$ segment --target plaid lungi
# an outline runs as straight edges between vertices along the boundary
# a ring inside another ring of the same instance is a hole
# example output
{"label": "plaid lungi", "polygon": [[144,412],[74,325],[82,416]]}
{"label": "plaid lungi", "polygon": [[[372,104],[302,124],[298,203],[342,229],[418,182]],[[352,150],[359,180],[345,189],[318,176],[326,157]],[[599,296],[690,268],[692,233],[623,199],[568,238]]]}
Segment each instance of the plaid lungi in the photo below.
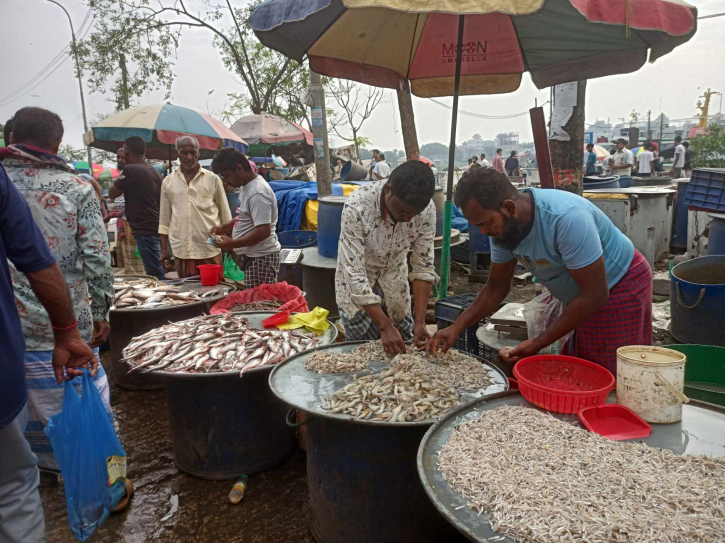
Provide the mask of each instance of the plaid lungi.
{"label": "plaid lungi", "polygon": [[[380,332],[375,324],[364,310],[359,310],[354,316],[350,316],[341,309],[339,309],[339,313],[345,332],[345,341],[353,341],[366,339],[369,340],[377,340],[381,338]],[[409,342],[413,340],[414,321],[410,312],[402,321],[393,324],[400,332],[404,341]],[[381,297],[382,302],[381,307],[387,315],[384,297],[381,287],[376,283],[373,289],[373,293]]]}
{"label": "plaid lungi", "polygon": [[574,336],[566,343],[563,354],[579,357],[596,363],[606,368],[616,376],[617,360],[616,352],[619,347],[633,345],[652,345],[652,270],[643,255],[635,249],[635,255],[626,274],[622,278],[609,292],[609,297],[605,305],[586,320],[583,324],[576,328]]}
{"label": "plaid lungi", "polygon": [[244,289],[250,289],[258,286],[262,284],[272,284],[278,282],[278,276],[280,265],[280,251],[278,251],[259,257],[251,257],[239,254],[234,254],[234,260],[240,270],[245,273],[244,285]]}
{"label": "plaid lungi", "polygon": [[117,247],[120,247],[124,269],[123,274],[126,275],[145,275],[145,272],[142,260],[135,255],[136,247],[135,243],[132,244],[126,237],[118,242]]}
{"label": "plaid lungi", "polygon": [[[45,434],[44,430],[49,418],[62,410],[63,398],[65,387],[57,384],[52,365],[52,351],[26,351],[24,360],[26,380],[28,392],[28,424],[25,430],[24,434],[33,452],[38,456],[38,467],[45,470],[59,471],[59,467],[49,439]],[[98,348],[93,348],[94,352],[98,361],[98,369],[92,381],[98,390],[109,418],[113,424],[113,414],[110,403],[110,389],[108,378],[98,357]],[[71,382],[79,394],[83,393],[80,378],[75,378]]]}
{"label": "plaid lungi", "polygon": [[174,256],[175,268],[177,272],[178,278],[185,278],[199,275],[200,273],[197,268],[198,265],[211,264],[222,265],[221,254],[219,254],[211,258],[201,259],[182,259]]}

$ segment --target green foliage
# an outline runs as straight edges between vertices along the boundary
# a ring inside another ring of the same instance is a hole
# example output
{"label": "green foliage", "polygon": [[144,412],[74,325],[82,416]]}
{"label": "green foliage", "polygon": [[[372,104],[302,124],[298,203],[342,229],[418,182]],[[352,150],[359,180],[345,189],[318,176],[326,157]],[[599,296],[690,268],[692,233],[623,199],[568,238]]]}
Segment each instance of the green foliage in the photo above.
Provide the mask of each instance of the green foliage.
{"label": "green foliage", "polygon": [[693,167],[725,167],[725,132],[722,125],[713,124],[708,127],[706,131],[698,135],[690,140],[690,149],[692,153],[691,163]]}
{"label": "green foliage", "polygon": [[122,0],[86,0],[94,13],[94,30],[86,39],[78,43],[76,49],[81,64],[85,69],[85,78],[89,84],[90,92],[106,93],[108,81],[112,81],[111,91],[117,112],[130,106],[132,101],[158,89],[165,89],[165,99],[169,98],[174,77],[172,57],[178,45],[180,27],[176,29],[149,15],[153,12],[147,0],[126,1]]}
{"label": "green foliage", "polygon": [[435,156],[447,156],[449,151],[449,147],[441,143],[433,142],[424,145],[420,147],[420,154],[426,157]]}
{"label": "green foliage", "polygon": [[360,159],[363,160],[368,160],[372,159],[372,151],[366,148],[360,148]]}
{"label": "green foliage", "polygon": [[68,162],[83,161],[87,161],[87,151],[85,148],[79,149],[74,149],[71,145],[67,144],[62,144],[59,149],[58,155],[64,159]]}

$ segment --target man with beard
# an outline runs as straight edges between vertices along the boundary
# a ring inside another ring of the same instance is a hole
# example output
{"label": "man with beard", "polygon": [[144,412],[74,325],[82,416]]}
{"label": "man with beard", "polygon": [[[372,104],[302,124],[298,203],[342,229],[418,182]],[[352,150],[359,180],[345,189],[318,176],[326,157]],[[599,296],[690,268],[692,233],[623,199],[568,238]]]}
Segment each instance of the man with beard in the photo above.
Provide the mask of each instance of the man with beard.
{"label": "man with beard", "polygon": [[564,191],[531,189],[517,191],[504,175],[489,169],[481,169],[471,173],[459,182],[455,195],[455,203],[471,223],[491,238],[491,267],[488,281],[471,306],[449,327],[436,333],[427,345],[428,352],[436,352],[440,345],[445,352],[456,342],[460,334],[493,312],[508,294],[517,263],[529,271],[548,289],[551,295],[566,304],[563,312],[540,336],[528,339],[511,351],[501,350],[502,358],[512,364],[525,357],[532,356],[574,330],[576,334],[566,343],[565,353],[595,362],[616,373],[616,349],[626,345],[649,345],[652,341],[652,272],[645,259],[603,213],[586,199]]}

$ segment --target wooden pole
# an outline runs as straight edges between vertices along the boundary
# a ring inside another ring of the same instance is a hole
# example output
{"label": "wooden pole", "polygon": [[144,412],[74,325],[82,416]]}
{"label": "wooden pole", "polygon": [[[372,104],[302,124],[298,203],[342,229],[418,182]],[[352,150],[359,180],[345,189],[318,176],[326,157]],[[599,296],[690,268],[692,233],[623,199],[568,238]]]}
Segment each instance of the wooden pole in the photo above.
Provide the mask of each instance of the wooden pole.
{"label": "wooden pole", "polygon": [[401,126],[404,142],[405,153],[407,160],[416,159],[420,154],[411,95],[409,83],[407,79],[403,83],[403,88],[397,90],[398,103],[401,121]]}
{"label": "wooden pole", "polygon": [[320,74],[310,70],[310,89],[313,101],[313,107],[311,119],[314,142],[314,147],[318,196],[320,197],[332,195],[330,164],[330,159],[328,145],[328,134],[325,103],[325,96]]}
{"label": "wooden pole", "polygon": [[551,189],[555,188],[551,161],[548,136],[546,122],[542,106],[530,109],[530,116],[535,146],[541,188]]}

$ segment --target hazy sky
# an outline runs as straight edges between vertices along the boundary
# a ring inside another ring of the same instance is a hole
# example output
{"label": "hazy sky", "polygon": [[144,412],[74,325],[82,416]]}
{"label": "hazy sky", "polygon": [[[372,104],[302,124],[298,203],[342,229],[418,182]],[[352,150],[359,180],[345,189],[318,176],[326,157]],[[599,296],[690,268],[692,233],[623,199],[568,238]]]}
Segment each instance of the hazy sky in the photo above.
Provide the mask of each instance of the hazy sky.
{"label": "hazy sky", "polygon": [[[651,109],[655,117],[661,110],[673,120],[693,116],[698,96],[708,88],[725,92],[725,72],[723,68],[725,17],[699,21],[699,28],[692,40],[669,55],[635,73],[592,80],[588,82],[586,102],[586,122],[610,118],[614,124],[634,109],[642,113]],[[0,0],[0,15],[4,47],[0,85],[0,122],[4,122],[20,107],[32,105],[50,109],[62,116],[65,126],[65,142],[81,148],[83,128],[78,85],[71,60],[67,60],[38,86],[12,103],[3,99],[37,75],[70,41],[70,31],[66,17],[60,8],[44,0]],[[171,103],[210,112],[218,111],[224,105],[226,93],[244,91],[233,75],[223,67],[218,51],[212,46],[212,33],[203,29],[184,30],[175,62],[176,77],[172,91]],[[521,113],[533,107],[535,98],[542,104],[548,100],[549,89],[538,91],[526,73],[519,91],[508,95],[462,97],[459,104],[461,110],[482,114],[501,115]],[[364,126],[361,134],[371,139],[374,146],[384,150],[403,147],[396,96],[393,91],[386,90],[386,101],[379,106]],[[436,141],[448,144],[450,136],[451,111],[427,100],[413,97],[419,143],[423,144]],[[486,139],[493,139],[499,131],[519,131],[522,142],[532,140],[528,114],[515,119],[498,121],[477,119],[460,114],[458,124],[458,144],[478,132]],[[115,106],[102,94],[89,94],[86,84],[86,105],[90,122],[98,113],[111,113]],[[80,26],[87,12],[80,0],[59,0],[69,11],[76,27]],[[701,15],[725,12],[725,0],[695,0]],[[160,91],[141,98],[140,104],[160,103],[164,96]],[[716,97],[711,113],[717,112],[720,99]],[[452,98],[441,98],[446,103],[451,104]],[[344,143],[333,134],[337,144]]]}

